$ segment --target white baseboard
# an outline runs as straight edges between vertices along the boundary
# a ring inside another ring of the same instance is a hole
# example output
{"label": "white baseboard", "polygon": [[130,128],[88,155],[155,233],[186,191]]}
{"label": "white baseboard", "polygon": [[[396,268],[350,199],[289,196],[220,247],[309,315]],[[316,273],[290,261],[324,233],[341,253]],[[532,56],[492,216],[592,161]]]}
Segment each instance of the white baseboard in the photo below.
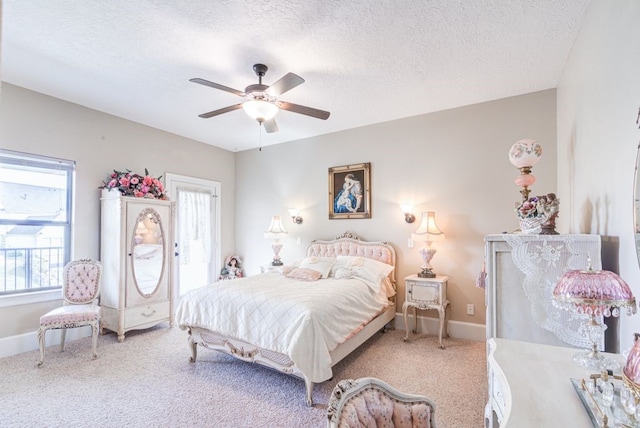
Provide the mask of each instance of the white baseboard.
{"label": "white baseboard", "polygon": [[[465,322],[461,321],[449,320],[447,326],[447,330],[450,337],[481,342],[486,342],[486,328],[485,324],[478,324]],[[418,315],[418,331],[427,334],[437,335],[439,331],[439,318],[426,317]],[[397,313],[394,321],[396,329],[405,330],[403,315],[401,313]],[[408,315],[408,321],[410,328],[414,325],[413,315]]]}
{"label": "white baseboard", "polygon": [[[7,357],[34,350],[39,349],[37,335],[37,331],[17,335],[3,338],[0,338],[0,358]],[[88,326],[76,328],[67,329],[66,342],[82,338],[91,336],[91,328]],[[46,346],[56,345],[60,345],[61,337],[61,330],[50,330],[46,332],[45,341]]]}
{"label": "white baseboard", "polygon": [[[0,358],[7,357],[34,350],[39,349],[36,331],[28,333],[2,338],[0,338]],[[450,320],[448,323],[448,332],[451,337],[482,342],[486,341],[486,329],[484,324],[477,324]],[[418,331],[434,335],[438,334],[439,322],[437,318],[418,316]],[[67,330],[67,341],[88,337],[92,334],[89,326]],[[46,346],[60,345],[61,334],[61,330],[51,330],[46,333]],[[404,321],[401,313],[396,313],[394,324],[397,329],[404,330]],[[411,314],[408,319],[411,327],[413,324],[413,316]]]}

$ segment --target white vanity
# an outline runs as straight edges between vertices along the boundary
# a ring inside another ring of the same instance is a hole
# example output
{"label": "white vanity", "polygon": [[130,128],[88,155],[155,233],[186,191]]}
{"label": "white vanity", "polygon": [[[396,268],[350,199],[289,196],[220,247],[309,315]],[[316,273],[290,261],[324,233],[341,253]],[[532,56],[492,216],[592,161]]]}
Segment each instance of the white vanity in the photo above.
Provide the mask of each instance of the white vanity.
{"label": "white vanity", "polygon": [[[588,428],[593,426],[588,413],[571,383],[571,378],[588,378],[592,372],[585,368],[578,366],[573,360],[573,356],[579,349],[530,343],[519,341],[496,338],[487,340],[488,352],[489,399],[485,413],[485,426],[489,428],[498,427],[534,428],[541,427],[583,427]],[[617,354],[606,354],[618,361],[624,366],[624,358]]]}
{"label": "white vanity", "polygon": [[120,192],[103,190],[101,201],[101,260],[103,268],[100,302],[101,310],[101,330],[106,329],[116,332],[120,342],[124,341],[125,331],[148,328],[166,321],[172,324],[173,302],[172,296],[174,269],[174,227],[175,203],[165,200],[119,196]]}

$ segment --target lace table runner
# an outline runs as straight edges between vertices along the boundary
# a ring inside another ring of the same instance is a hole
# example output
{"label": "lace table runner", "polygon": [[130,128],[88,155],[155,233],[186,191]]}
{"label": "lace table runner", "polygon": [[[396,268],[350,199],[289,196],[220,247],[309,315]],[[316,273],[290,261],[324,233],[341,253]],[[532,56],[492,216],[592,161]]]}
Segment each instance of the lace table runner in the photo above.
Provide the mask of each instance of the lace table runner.
{"label": "lace table runner", "polygon": [[[578,347],[590,347],[591,343],[582,335],[577,332],[585,316],[580,316],[574,312],[560,309],[554,306],[552,300],[552,293],[558,280],[566,270],[587,269],[587,260],[590,256],[593,269],[601,269],[600,246],[600,235],[529,235],[503,234],[504,239],[512,249],[511,253],[514,264],[524,275],[522,286],[531,306],[531,313],[535,323],[540,327],[551,332],[564,342]],[[599,350],[603,350],[605,344],[601,343]]]}

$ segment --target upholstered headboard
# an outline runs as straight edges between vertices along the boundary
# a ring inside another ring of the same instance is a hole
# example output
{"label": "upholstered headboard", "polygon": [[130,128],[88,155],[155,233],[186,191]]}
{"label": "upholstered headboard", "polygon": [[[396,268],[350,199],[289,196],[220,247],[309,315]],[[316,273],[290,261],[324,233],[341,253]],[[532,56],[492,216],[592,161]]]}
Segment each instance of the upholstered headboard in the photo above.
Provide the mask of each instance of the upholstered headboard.
{"label": "upholstered headboard", "polygon": [[[364,257],[376,260],[396,267],[396,256],[395,249],[388,243],[379,241],[369,242],[361,240],[361,238],[350,232],[346,232],[332,240],[314,240],[308,245],[306,253],[307,257],[335,257],[339,255]],[[395,268],[390,275],[394,288],[396,283]]]}

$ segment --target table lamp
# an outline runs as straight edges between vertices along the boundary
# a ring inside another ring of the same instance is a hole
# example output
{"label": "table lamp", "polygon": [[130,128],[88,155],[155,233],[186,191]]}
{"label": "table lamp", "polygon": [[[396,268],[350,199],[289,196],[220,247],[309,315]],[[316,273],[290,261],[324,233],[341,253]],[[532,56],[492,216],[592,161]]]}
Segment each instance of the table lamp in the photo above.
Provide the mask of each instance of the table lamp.
{"label": "table lamp", "polygon": [[421,213],[421,222],[419,228],[413,233],[424,240],[424,247],[419,250],[422,257],[423,261],[418,277],[425,278],[434,278],[436,275],[430,263],[437,250],[433,246],[433,241],[435,237],[444,235],[442,231],[437,226],[435,220],[435,212],[431,211]]}
{"label": "table lamp", "polygon": [[531,172],[532,167],[539,161],[542,155],[542,147],[535,140],[529,139],[522,139],[513,144],[509,151],[509,160],[514,166],[520,170],[521,175],[516,178],[515,183],[522,188],[520,192],[525,202],[530,192],[529,187],[536,182],[536,177]]}
{"label": "table lamp", "polygon": [[282,247],[282,243],[280,241],[281,236],[288,233],[284,228],[282,224],[280,216],[273,216],[269,227],[264,233],[265,239],[274,239],[272,247],[274,253],[274,257],[272,262],[272,266],[282,266],[283,264],[280,258],[279,253]]}
{"label": "table lamp", "polygon": [[581,366],[595,370],[616,370],[620,368],[617,362],[605,356],[598,351],[598,345],[601,341],[607,326],[595,318],[602,316],[619,316],[621,308],[626,308],[628,316],[634,314],[637,310],[635,299],[627,283],[615,273],[604,270],[593,270],[589,261],[587,270],[569,270],[559,280],[553,292],[553,304],[557,307],[589,316],[583,323],[579,330],[592,344],[591,349],[576,353],[573,360]]}

